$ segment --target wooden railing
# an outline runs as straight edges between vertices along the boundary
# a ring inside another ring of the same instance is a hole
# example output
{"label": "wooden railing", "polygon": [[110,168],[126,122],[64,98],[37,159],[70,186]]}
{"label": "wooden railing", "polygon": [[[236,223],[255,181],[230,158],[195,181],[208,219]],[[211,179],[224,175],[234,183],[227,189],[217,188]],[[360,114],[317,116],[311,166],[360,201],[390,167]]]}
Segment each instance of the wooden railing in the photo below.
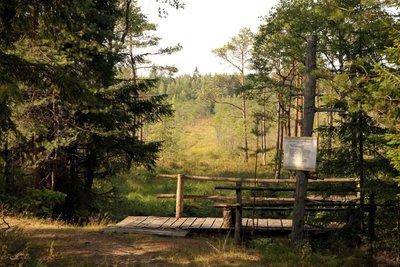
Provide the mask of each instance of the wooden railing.
{"label": "wooden railing", "polygon": [[[260,191],[294,191],[295,187],[285,188],[257,187],[245,186],[242,184],[261,184],[265,185],[280,184],[295,185],[295,179],[277,179],[243,178],[219,177],[193,176],[180,174],[176,175],[170,175],[162,174],[157,177],[168,179],[176,179],[177,183],[176,192],[175,194],[158,194],[157,198],[174,198],[176,201],[176,206],[175,215],[177,218],[182,217],[184,209],[184,199],[204,199],[220,201],[233,201],[237,202],[238,196],[208,195],[186,195],[184,192],[184,188],[185,180],[193,180],[207,182],[236,183],[236,186],[216,186],[215,190],[234,190],[237,192],[245,190]],[[340,206],[339,202],[352,201],[358,200],[360,196],[360,190],[357,190],[356,195],[350,196],[333,196],[325,197],[317,195],[310,195],[307,199],[307,204],[311,206],[335,203]],[[294,203],[294,198],[270,197],[242,197],[242,201],[246,202],[267,203],[277,205],[290,205]],[[355,178],[330,178],[328,179],[309,179],[309,184],[321,184],[354,183],[358,189],[359,189],[359,179]],[[270,204],[264,207],[263,206],[255,207],[253,208],[256,209],[273,210]],[[307,191],[322,191],[311,188]],[[252,207],[245,207],[245,209],[249,209]]]}

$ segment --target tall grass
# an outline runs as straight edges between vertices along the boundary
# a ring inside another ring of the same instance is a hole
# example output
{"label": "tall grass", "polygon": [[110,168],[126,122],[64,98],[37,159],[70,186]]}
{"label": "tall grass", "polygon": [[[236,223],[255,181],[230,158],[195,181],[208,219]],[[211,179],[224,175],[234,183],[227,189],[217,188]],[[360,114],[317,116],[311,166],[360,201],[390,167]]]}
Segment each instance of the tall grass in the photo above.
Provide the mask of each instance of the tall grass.
{"label": "tall grass", "polygon": [[[172,119],[145,129],[145,139],[149,141],[164,140],[164,149],[153,173],[140,168],[133,168],[130,173],[114,178],[112,183],[117,189],[121,196],[113,205],[112,212],[117,219],[129,215],[147,215],[170,216],[174,215],[175,209],[174,199],[156,199],[157,194],[175,193],[176,187],[176,181],[157,178],[156,173],[233,177],[244,177],[248,178],[257,177],[268,178],[272,177],[272,164],[265,166],[261,166],[259,161],[256,170],[255,153],[250,151],[251,156],[248,163],[244,163],[244,154],[239,146],[242,140],[241,131],[241,123],[224,120],[223,116],[233,116],[226,107],[217,108],[215,114],[205,112],[200,106],[196,108],[198,104],[194,103],[176,105],[176,116]],[[201,200],[185,200],[185,216],[216,216],[220,211],[214,210],[212,202]],[[221,192],[214,189],[218,183],[187,181],[185,185],[185,194],[204,195],[214,195],[219,194],[232,195],[234,192]],[[250,135],[250,148],[255,147],[255,137]],[[271,151],[267,159],[272,163],[273,154]],[[275,135],[271,134],[267,139],[273,139]],[[231,140],[231,146],[225,140]]]}
{"label": "tall grass", "polygon": [[[284,267],[291,266],[297,266],[301,267],[310,266],[339,267],[357,267],[368,266],[367,257],[363,252],[357,249],[349,249],[348,247],[346,252],[336,253],[335,248],[333,251],[320,249],[313,247],[308,243],[305,244],[301,247],[295,248],[285,239],[275,239],[264,238],[253,241],[251,245],[255,248],[259,250],[262,256],[261,260],[264,266]],[[343,244],[337,243],[337,247]]]}

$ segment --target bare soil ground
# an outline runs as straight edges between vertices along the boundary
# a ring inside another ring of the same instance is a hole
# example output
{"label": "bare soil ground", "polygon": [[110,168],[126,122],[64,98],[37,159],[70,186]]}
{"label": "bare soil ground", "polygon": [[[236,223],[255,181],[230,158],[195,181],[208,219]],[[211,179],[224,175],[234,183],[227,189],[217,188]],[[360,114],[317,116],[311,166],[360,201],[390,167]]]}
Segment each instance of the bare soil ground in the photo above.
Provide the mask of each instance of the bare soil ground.
{"label": "bare soil ground", "polygon": [[[27,244],[28,250],[23,250],[18,254],[10,256],[15,258],[16,265],[21,262],[21,258],[35,256],[37,264],[44,266],[261,266],[260,258],[256,251],[245,249],[235,248],[229,245],[224,248],[223,239],[210,237],[180,238],[161,237],[141,234],[104,233],[101,227],[77,227],[51,222],[24,219],[8,218],[10,225],[20,229],[19,234],[30,241]],[[28,253],[32,255],[23,255]]]}

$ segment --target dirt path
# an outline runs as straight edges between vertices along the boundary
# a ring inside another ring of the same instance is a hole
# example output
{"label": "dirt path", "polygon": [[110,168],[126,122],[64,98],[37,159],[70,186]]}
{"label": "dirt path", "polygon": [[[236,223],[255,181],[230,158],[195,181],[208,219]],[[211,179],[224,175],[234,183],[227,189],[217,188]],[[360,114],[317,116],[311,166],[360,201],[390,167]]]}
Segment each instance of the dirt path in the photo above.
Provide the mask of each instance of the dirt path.
{"label": "dirt path", "polygon": [[139,234],[104,233],[100,227],[76,227],[54,223],[35,221],[24,219],[10,219],[11,225],[20,227],[18,233],[21,238],[28,238],[27,245],[30,256],[36,258],[36,262],[46,266],[251,266],[261,266],[259,257],[255,251],[234,248],[229,246],[223,250],[223,240],[210,237],[182,238],[173,238]]}

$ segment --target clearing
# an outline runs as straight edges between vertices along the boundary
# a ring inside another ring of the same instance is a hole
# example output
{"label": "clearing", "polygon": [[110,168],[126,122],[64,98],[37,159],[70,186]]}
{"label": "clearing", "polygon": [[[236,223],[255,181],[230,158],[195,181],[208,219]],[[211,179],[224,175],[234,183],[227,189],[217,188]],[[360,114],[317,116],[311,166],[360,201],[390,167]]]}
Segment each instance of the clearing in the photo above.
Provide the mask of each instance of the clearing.
{"label": "clearing", "polygon": [[9,238],[19,239],[21,244],[20,249],[9,255],[15,265],[21,264],[26,265],[34,259],[36,264],[50,266],[91,266],[95,265],[106,266],[167,266],[171,265],[176,266],[261,266],[260,256],[256,250],[235,248],[229,245],[224,245],[223,239],[211,237],[174,238],[132,233],[124,234],[106,233],[102,231],[104,227],[97,226],[79,227],[72,226],[57,222],[42,220],[8,217],[6,219],[12,227],[17,227],[19,231],[12,231]]}

